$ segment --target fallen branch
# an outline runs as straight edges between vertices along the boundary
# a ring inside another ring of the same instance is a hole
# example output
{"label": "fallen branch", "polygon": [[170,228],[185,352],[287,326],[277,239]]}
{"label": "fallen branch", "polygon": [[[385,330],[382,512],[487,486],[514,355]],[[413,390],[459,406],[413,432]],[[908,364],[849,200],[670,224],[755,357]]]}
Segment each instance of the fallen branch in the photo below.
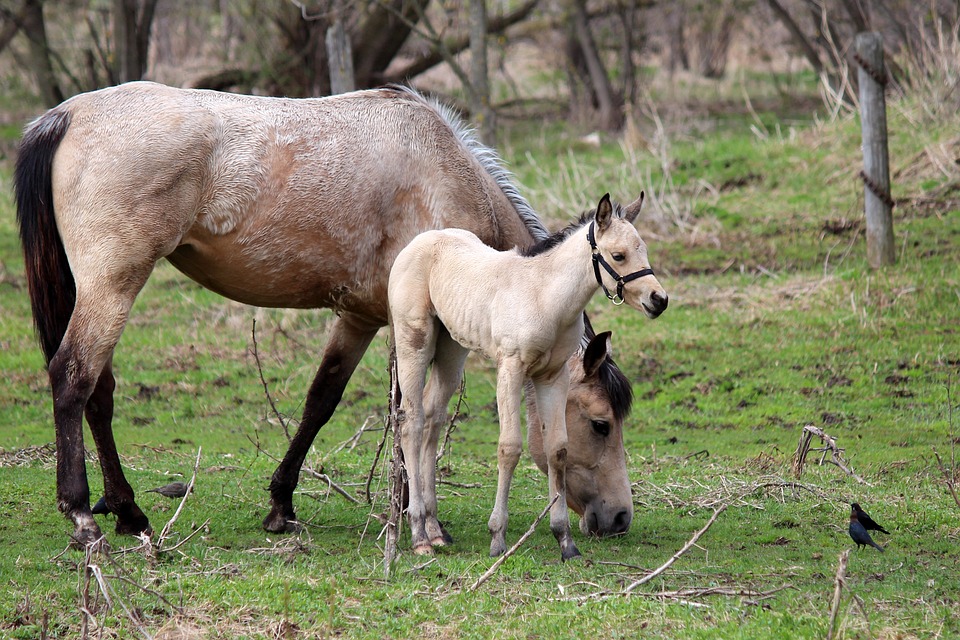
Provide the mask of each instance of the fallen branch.
{"label": "fallen branch", "polygon": [[179,517],[187,500],[192,494],[198,471],[201,455],[202,448],[198,448],[192,476],[187,485],[186,491],[181,500],[174,514],[168,522],[166,523],[157,539],[156,547],[158,553],[162,553],[171,550],[162,548],[170,530]]}
{"label": "fallen branch", "polygon": [[436,459],[438,463],[445,453],[457,421],[460,416],[461,407],[463,402],[465,390],[465,376],[462,375],[459,386],[458,398],[453,415],[449,418],[443,439],[440,447],[436,455]]}
{"label": "fallen branch", "polygon": [[253,353],[257,367],[258,374],[263,387],[265,395],[274,414],[280,423],[283,429],[289,443],[292,439],[289,430],[287,421],[282,416],[278,410],[270,394],[268,384],[264,377],[258,351],[258,344],[256,334],[256,319],[252,319],[252,331]]}
{"label": "fallen branch", "polygon": [[482,575],[469,587],[468,591],[475,591],[496,572],[501,565],[520,548],[520,547],[534,532],[537,526],[548,513],[560,496],[558,492],[538,516],[524,535],[509,549]]}
{"label": "fallen branch", "polygon": [[939,468],[947,486],[957,506],[960,507],[960,499],[956,493],[954,477],[955,469],[950,472],[947,471],[935,446],[934,445],[933,449],[937,462]]}
{"label": "fallen branch", "polygon": [[397,554],[397,542],[399,535],[403,511],[404,470],[402,450],[400,445],[403,418],[400,408],[400,393],[398,380],[396,350],[392,347],[389,362],[389,374],[390,384],[388,400],[388,421],[385,431],[393,431],[393,457],[391,462],[389,486],[390,506],[389,516],[385,528],[384,563],[384,573],[386,578],[390,577],[392,566]]}
{"label": "fallen branch", "polygon": [[712,525],[720,514],[727,508],[728,504],[723,504],[719,508],[715,509],[713,514],[706,524],[676,553],[665,563],[655,570],[646,576],[630,584],[624,591],[624,593],[629,593],[637,587],[647,583],[662,573],[667,569],[678,559],[697,543],[699,539]]}
{"label": "fallen branch", "polygon": [[[800,477],[809,451],[823,452],[818,464],[822,465],[825,461],[833,464],[862,484],[869,486],[872,485],[852,470],[843,456],[844,449],[837,445],[836,440],[820,429],[812,425],[807,425],[803,428],[798,446],[793,458],[793,470],[796,478]],[[824,444],[821,448],[811,449],[813,435],[819,437]],[[830,459],[826,461],[826,456],[829,451]]]}
{"label": "fallen branch", "polygon": [[332,489],[350,502],[356,504],[361,504],[360,500],[351,495],[343,488],[338,485],[327,475],[325,473],[319,472],[309,467],[303,466],[303,472],[328,484],[328,489]]}
{"label": "fallen branch", "polygon": [[849,554],[849,550],[844,550],[839,557],[839,563],[835,579],[835,587],[828,624],[827,640],[831,640],[834,636],[836,621],[840,605],[842,589],[844,585]]}

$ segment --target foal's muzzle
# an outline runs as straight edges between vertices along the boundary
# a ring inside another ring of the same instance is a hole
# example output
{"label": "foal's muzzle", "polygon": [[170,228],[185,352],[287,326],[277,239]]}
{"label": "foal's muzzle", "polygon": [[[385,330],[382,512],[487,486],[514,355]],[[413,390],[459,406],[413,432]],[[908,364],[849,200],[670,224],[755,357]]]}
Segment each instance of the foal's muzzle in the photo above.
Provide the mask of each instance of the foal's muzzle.
{"label": "foal's muzzle", "polygon": [[662,314],[666,309],[669,301],[668,295],[655,291],[650,294],[650,303],[642,303],[644,309],[650,318],[655,318]]}

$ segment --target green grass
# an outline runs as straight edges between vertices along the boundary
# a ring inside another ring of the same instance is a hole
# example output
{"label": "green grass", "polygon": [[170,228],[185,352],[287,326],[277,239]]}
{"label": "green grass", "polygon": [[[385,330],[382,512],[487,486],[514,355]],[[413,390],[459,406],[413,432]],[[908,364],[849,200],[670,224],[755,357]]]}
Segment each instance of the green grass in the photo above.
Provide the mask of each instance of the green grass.
{"label": "green grass", "polygon": [[[463,422],[453,434],[440,510],[458,542],[431,561],[403,552],[391,580],[384,580],[379,516],[386,511],[384,466],[373,472],[374,504],[352,505],[312,477],[304,477],[294,503],[308,530],[300,536],[274,536],[259,528],[267,509],[267,482],[287,442],[265,398],[252,350],[254,318],[262,372],[281,413],[296,420],[324,343],[330,313],[262,310],[224,301],[161,264],[141,296],[117,352],[116,436],[129,478],[157,531],[170,519],[177,504],[143,490],[191,473],[198,448],[202,450],[196,491],[173,528],[175,540],[199,532],[177,550],[152,560],[138,550],[100,560],[113,591],[112,607],[97,599],[90,607],[106,638],[139,636],[122,607],[134,609],[151,635],[179,630],[185,637],[391,637],[474,638],[503,637],[824,638],[839,554],[853,546],[846,532],[848,502],[856,500],[891,531],[884,555],[871,549],[851,552],[839,615],[840,637],[956,637],[960,571],[960,510],[950,497],[932,455],[935,446],[948,463],[957,434],[960,361],[960,213],[942,172],[922,165],[923,147],[951,139],[951,124],[912,132],[905,105],[891,114],[891,165],[908,177],[894,185],[897,267],[875,271],[866,266],[856,120],[784,125],[780,135],[759,136],[749,129],[752,117],[729,118],[703,135],[678,135],[669,148],[669,175],[686,227],[669,229],[654,206],[647,209],[651,259],[671,297],[670,309],[654,323],[598,297],[589,305],[595,327],[613,330],[615,355],[633,383],[637,401],[625,433],[636,511],[631,532],[615,540],[576,539],[584,560],[561,564],[556,543],[545,525],[475,593],[467,589],[490,565],[486,522],[494,495],[496,438],[493,377],[490,364],[471,358]],[[70,526],[56,510],[52,453],[51,402],[29,315],[6,167],[0,173],[0,427],[0,635],[13,638],[74,637],[79,633],[82,555],[63,551]],[[624,201],[663,177],[663,166],[643,147],[633,153],[608,136],[597,147],[566,126],[552,124],[544,134],[523,125],[505,133],[504,152],[534,205],[558,226],[608,191]],[[346,391],[344,401],[306,462],[361,498],[380,438],[386,395],[386,334],[381,332]],[[865,485],[811,454],[798,487],[790,487],[792,454],[807,423],[834,436]],[[524,458],[512,491],[509,543],[524,533],[545,503],[546,479]],[[672,557],[721,504],[730,505],[694,548],[633,596],[612,595]],[[89,465],[92,492],[102,487],[96,464]],[[109,534],[114,551],[137,542]],[[368,425],[355,446],[339,447]]]}

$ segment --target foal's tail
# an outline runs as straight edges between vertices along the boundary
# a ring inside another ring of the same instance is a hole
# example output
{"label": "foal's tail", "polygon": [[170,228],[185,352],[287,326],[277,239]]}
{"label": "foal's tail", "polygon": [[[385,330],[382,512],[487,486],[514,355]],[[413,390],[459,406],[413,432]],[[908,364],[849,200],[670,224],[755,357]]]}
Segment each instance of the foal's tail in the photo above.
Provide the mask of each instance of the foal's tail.
{"label": "foal's tail", "polygon": [[70,113],[63,110],[52,110],[29,125],[21,141],[15,169],[15,190],[18,221],[25,262],[25,273],[37,334],[48,366],[59,346],[65,332],[76,301],[76,286],[56,223],[53,206],[52,167],[54,156],[70,125]]}

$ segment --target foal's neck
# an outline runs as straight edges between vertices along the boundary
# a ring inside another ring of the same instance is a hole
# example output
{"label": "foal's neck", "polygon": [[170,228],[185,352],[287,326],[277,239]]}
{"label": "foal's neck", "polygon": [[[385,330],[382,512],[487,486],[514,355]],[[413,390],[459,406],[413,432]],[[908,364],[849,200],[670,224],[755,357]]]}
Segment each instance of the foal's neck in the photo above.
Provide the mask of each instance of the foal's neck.
{"label": "foal's neck", "polygon": [[531,258],[540,261],[542,280],[541,287],[553,307],[558,310],[560,316],[575,318],[582,314],[583,310],[599,287],[593,269],[591,258],[592,252],[587,236],[589,222],[572,234],[552,250]]}

